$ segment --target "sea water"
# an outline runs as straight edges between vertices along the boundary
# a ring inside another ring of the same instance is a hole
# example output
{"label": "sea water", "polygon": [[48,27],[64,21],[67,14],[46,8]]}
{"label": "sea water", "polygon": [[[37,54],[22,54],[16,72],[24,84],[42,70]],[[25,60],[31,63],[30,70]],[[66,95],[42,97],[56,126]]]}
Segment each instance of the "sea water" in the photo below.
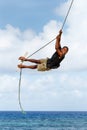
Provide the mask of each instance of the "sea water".
{"label": "sea water", "polygon": [[21,112],[13,111],[2,111],[4,112],[0,112],[0,130],[87,130],[87,112],[45,112],[47,111],[43,112],[26,112],[26,114],[22,114]]}

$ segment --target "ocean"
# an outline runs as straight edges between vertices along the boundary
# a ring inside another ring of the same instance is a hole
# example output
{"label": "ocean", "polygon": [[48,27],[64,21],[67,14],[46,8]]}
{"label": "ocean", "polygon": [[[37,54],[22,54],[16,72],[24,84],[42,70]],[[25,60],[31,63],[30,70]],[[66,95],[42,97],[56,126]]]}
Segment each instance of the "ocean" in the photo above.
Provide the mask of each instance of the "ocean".
{"label": "ocean", "polygon": [[45,112],[47,111],[43,112],[26,112],[26,114],[22,114],[21,112],[13,111],[0,111],[0,130],[87,130],[87,112]]}

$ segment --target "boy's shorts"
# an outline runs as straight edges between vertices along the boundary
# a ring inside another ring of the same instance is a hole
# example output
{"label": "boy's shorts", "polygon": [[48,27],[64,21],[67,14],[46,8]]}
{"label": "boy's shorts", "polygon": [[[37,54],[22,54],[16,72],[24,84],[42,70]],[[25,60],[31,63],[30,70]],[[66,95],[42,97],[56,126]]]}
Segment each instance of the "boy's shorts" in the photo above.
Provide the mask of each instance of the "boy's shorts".
{"label": "boy's shorts", "polygon": [[44,59],[39,60],[41,61],[41,64],[38,64],[37,69],[39,71],[46,71],[51,69],[47,68],[47,62],[48,58]]}

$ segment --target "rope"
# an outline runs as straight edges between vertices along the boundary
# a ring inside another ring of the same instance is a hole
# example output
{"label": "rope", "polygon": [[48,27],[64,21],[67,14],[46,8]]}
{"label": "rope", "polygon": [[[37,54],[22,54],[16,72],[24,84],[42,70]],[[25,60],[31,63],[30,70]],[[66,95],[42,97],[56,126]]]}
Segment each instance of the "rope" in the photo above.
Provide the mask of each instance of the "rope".
{"label": "rope", "polygon": [[26,58],[28,58],[35,54],[39,51],[44,48],[49,44],[55,40],[57,38],[55,38],[43,46],[33,53]]}
{"label": "rope", "polygon": [[72,0],[67,13],[63,23],[61,28],[62,30],[65,24],[70,11],[73,4],[74,0]]}
{"label": "rope", "polygon": [[19,84],[19,89],[18,93],[19,91],[18,97],[19,101],[19,105],[23,113],[23,109],[21,104],[20,91],[21,81],[22,69],[20,69],[20,73]]}
{"label": "rope", "polygon": [[[67,13],[63,23],[61,29],[62,31],[65,24],[70,11],[73,4],[74,0],[72,0]],[[28,58],[35,54],[42,49],[48,45],[56,39],[55,37],[54,39],[49,42],[43,46],[33,53],[26,58]]]}
{"label": "rope", "polygon": [[[22,73],[22,69],[20,69],[20,73],[19,84],[18,96],[20,109],[21,109],[22,113],[25,114],[25,113],[22,106],[21,102],[21,98],[20,94],[21,90],[21,85]],[[23,63],[22,61],[21,65]]]}
{"label": "rope", "polygon": [[[19,90],[18,95],[20,110],[21,108],[22,113],[25,113],[22,106],[21,102],[20,93],[21,83],[22,69],[20,69],[20,73],[19,84]],[[62,31],[63,29],[65,24],[70,11],[73,4],[74,0],[72,0],[67,13],[61,28]],[[44,48],[55,40],[57,38],[54,38],[54,39],[47,43],[36,51],[28,56],[27,58],[28,58],[35,54],[39,51]],[[23,61],[22,62],[23,64]]]}

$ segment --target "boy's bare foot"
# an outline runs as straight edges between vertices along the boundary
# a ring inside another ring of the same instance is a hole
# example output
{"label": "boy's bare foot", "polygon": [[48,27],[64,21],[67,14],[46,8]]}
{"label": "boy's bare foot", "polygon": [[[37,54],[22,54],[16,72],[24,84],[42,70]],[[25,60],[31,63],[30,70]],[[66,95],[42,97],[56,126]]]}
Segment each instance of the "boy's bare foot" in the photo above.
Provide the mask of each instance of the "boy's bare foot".
{"label": "boy's bare foot", "polygon": [[18,58],[20,59],[18,60],[25,61],[26,61],[26,58],[22,56]]}
{"label": "boy's bare foot", "polygon": [[18,68],[25,68],[24,65],[20,64],[19,63]]}

